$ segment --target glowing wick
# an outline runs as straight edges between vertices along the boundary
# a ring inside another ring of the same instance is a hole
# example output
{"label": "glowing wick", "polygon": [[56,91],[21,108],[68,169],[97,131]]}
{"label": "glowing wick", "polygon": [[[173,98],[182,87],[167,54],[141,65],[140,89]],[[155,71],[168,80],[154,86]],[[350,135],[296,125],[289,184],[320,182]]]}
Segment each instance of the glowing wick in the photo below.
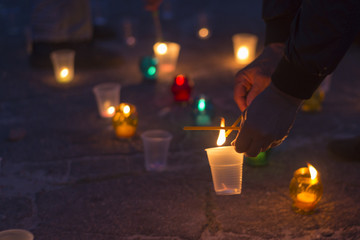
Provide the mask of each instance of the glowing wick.
{"label": "glowing wick", "polygon": [[208,37],[209,35],[209,30],[206,28],[202,28],[200,29],[199,29],[198,33],[199,37],[204,39]]}
{"label": "glowing wick", "polygon": [[67,68],[63,68],[60,72],[60,77],[63,78],[67,77],[69,73],[69,69]]}
{"label": "glowing wick", "polygon": [[239,48],[237,52],[237,58],[243,60],[248,58],[249,56],[249,51],[247,47],[243,46]]}
{"label": "glowing wick", "polygon": [[164,43],[162,43],[157,46],[157,50],[158,54],[163,55],[167,52],[167,45]]}
{"label": "glowing wick", "polygon": [[[225,131],[226,130],[221,130],[220,129],[219,134],[217,141],[217,145],[220,146],[224,144],[226,140]],[[221,122],[220,126],[223,127],[225,127],[225,119],[223,118],[221,118]]]}
{"label": "glowing wick", "polygon": [[112,115],[113,115],[115,111],[115,107],[113,106],[111,106],[107,108],[107,114]]}

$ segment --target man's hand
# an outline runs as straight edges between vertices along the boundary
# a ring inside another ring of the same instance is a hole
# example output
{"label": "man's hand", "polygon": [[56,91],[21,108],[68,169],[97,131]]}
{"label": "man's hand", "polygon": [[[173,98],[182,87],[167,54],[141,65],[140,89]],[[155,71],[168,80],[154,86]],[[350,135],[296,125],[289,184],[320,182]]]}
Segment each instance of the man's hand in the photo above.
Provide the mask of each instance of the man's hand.
{"label": "man's hand", "polygon": [[257,96],[249,107],[243,113],[243,120],[241,124],[241,129],[238,134],[236,140],[231,144],[235,145],[236,152],[244,153],[248,156],[253,157],[257,156],[259,153],[265,151],[270,148],[279,145],[287,136],[292,126],[299,108],[303,100],[291,96],[279,90],[271,83],[264,91]]}
{"label": "man's hand", "polygon": [[241,111],[244,111],[248,107],[258,94],[259,94],[270,84],[271,80],[270,78],[283,54],[284,46],[286,46],[282,43],[273,43],[266,46],[261,54],[251,63],[246,67],[237,73],[235,79],[234,95],[234,99]]}

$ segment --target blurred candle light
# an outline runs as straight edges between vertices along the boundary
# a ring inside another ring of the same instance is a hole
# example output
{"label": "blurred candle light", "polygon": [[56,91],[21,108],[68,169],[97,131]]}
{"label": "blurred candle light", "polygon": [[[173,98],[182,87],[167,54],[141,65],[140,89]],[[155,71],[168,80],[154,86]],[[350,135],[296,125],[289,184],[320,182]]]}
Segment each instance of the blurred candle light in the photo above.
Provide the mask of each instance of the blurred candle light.
{"label": "blurred candle light", "polygon": [[203,40],[208,39],[211,35],[211,31],[209,27],[207,14],[203,13],[200,13],[198,17],[198,27],[197,34],[199,38]]}
{"label": "blurred candle light", "polygon": [[204,95],[199,95],[201,96],[196,97],[194,101],[192,109],[193,109],[193,115],[195,119],[196,125],[201,126],[206,126],[211,125],[213,115],[214,115],[213,105],[211,101]]}
{"label": "blurred candle light", "polygon": [[243,65],[248,64],[254,60],[255,58],[256,51],[256,47],[258,39],[256,35],[250,34],[235,34],[232,38],[233,42],[234,52],[236,62]]}
{"label": "blurred candle light", "polygon": [[114,116],[115,110],[115,106],[119,105],[120,101],[120,93],[121,85],[117,83],[101,83],[103,84],[96,85],[93,89],[93,93],[94,93],[98,108],[99,113],[101,117],[106,118],[110,118]]}
{"label": "blurred candle light", "polygon": [[57,82],[62,83],[67,83],[72,81],[74,76],[74,65],[75,51],[66,49],[61,50],[53,51],[50,55],[51,60],[53,64],[54,72]]}
{"label": "blurred candle light", "polygon": [[115,114],[113,118],[113,125],[115,132],[116,136],[119,138],[129,138],[133,136],[136,132],[137,127],[138,123],[138,117],[137,113],[136,108],[134,105],[126,103],[121,103],[116,109]]}
{"label": "blurred candle light", "polygon": [[142,57],[140,61],[140,70],[145,79],[151,80],[155,80],[157,77],[158,68],[157,70],[158,63],[157,59],[153,57],[149,56],[144,56],[146,57]]}
{"label": "blurred candle light", "polygon": [[189,101],[191,95],[192,85],[189,81],[188,78],[181,74],[178,74],[174,79],[173,86],[172,84],[171,90],[174,96],[174,100],[178,102],[185,102]]}
{"label": "blurred candle light", "polygon": [[170,80],[172,75],[175,71],[179,55],[180,50],[180,46],[178,43],[170,42],[158,42],[154,44],[153,49],[156,58],[158,62],[159,78],[161,80]]}
{"label": "blurred candle light", "polygon": [[[225,130],[221,130],[220,129],[218,138],[217,140],[217,144],[218,146],[222,146],[225,142],[226,141]],[[225,119],[223,118],[221,118],[221,122],[220,126],[223,127],[225,127]]]}

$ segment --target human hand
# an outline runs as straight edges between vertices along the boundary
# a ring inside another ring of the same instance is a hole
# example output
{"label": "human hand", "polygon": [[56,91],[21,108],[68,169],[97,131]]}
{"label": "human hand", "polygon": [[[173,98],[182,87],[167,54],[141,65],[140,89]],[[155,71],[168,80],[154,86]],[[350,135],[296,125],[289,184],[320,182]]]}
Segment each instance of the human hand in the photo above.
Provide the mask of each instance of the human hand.
{"label": "human hand", "polygon": [[145,2],[145,9],[149,11],[154,11],[158,10],[159,7],[162,2],[162,0],[144,0]]}
{"label": "human hand", "polygon": [[262,53],[251,63],[243,69],[238,72],[235,77],[234,99],[241,111],[243,111],[249,106],[256,96],[262,92],[271,82],[271,76],[275,69],[283,54],[282,55],[285,45],[282,43],[272,43],[265,47]]}
{"label": "human hand", "polygon": [[272,147],[278,146],[287,136],[292,127],[294,121],[298,110],[303,100],[291,96],[279,90],[271,83],[265,90],[256,97],[252,103],[243,113],[243,120],[241,124],[241,129],[238,134],[236,139],[232,143],[235,147],[236,151],[240,153],[244,152],[247,156],[254,157]]}

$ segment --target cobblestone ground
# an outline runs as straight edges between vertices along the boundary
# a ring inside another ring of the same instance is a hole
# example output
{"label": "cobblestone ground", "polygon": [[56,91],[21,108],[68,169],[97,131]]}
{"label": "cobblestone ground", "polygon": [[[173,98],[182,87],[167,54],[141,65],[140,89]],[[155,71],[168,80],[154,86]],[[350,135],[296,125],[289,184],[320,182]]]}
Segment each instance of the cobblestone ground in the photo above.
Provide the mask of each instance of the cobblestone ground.
{"label": "cobblestone ground", "polygon": [[[135,19],[138,27],[138,44],[131,49],[125,45],[120,34],[117,39],[95,43],[122,55],[124,63],[115,69],[77,71],[74,81],[67,85],[57,85],[51,71],[31,69],[28,65],[23,28],[27,15],[2,26],[6,26],[1,38],[0,81],[0,230],[19,228],[30,230],[37,240],[76,239],[95,239],[99,240],[122,239],[338,239],[360,239],[360,162],[347,161],[330,153],[325,146],[332,138],[358,135],[360,131],[360,71],[358,65],[360,54],[359,47],[352,47],[335,72],[321,112],[314,114],[300,113],[290,136],[282,145],[272,150],[268,157],[268,166],[258,168],[244,165],[243,190],[241,195],[217,196],[214,192],[210,170],[204,149],[215,146],[217,132],[187,132],[182,130],[182,126],[193,125],[191,107],[174,103],[167,83],[150,84],[143,81],[137,65],[140,57],[150,53],[154,39],[150,14],[141,10],[141,3],[124,4],[125,1],[110,1],[107,14],[114,28],[126,13]],[[261,45],[263,41],[260,0],[242,6],[236,0],[223,5],[215,1],[173,1],[174,18],[163,22],[165,36],[180,43],[182,47],[177,69],[177,73],[186,73],[195,83],[193,96],[203,93],[211,98],[216,109],[213,125],[218,124],[221,116],[226,118],[228,125],[234,121],[240,113],[232,99],[233,77],[239,67],[233,62],[231,35],[237,32],[250,31],[259,35]],[[120,140],[115,137],[110,120],[100,118],[92,91],[96,84],[109,81],[121,83],[121,100],[136,105],[139,113],[139,124],[136,136],[128,140]],[[323,197],[312,216],[298,214],[292,211],[288,188],[294,171],[308,163],[313,164],[321,174],[324,187]],[[140,134],[146,130],[157,128],[168,130],[173,134],[166,171],[159,173],[147,172],[144,167],[144,154]],[[192,27],[200,10],[208,11],[214,31],[213,37],[205,41],[195,38]],[[14,7],[9,0],[4,6],[26,14],[29,6],[26,1]],[[232,133],[227,141],[228,146],[236,134]],[[5,13],[0,17],[8,17]]]}

